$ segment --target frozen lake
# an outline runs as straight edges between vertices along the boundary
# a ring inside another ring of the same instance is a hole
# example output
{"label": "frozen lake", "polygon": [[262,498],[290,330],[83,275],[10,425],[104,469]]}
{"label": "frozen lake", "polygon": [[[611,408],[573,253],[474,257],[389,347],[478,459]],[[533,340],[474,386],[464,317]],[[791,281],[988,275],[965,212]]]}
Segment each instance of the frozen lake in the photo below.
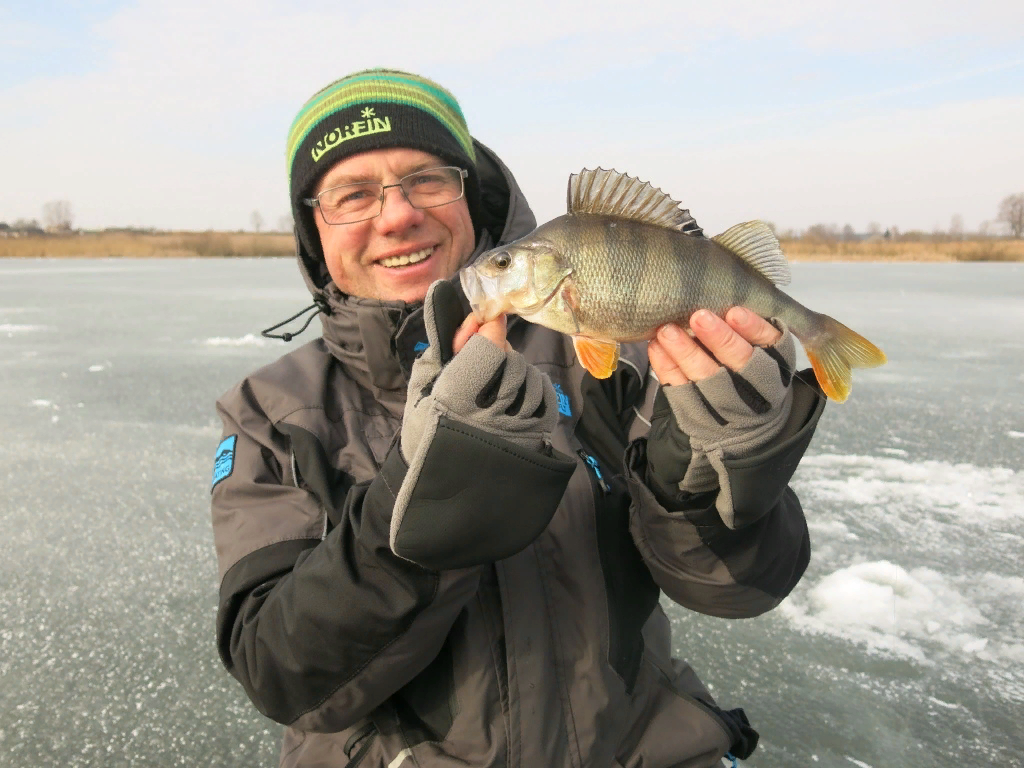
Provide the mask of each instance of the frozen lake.
{"label": "frozen lake", "polygon": [[[276,765],[279,726],[259,716],[218,661],[214,643],[216,568],[208,519],[211,460],[221,432],[212,401],[245,374],[289,348],[258,333],[310,302],[292,260],[205,260],[0,260],[0,483],[0,765]],[[670,605],[678,652],[693,664],[726,707],[744,706],[763,738],[751,766],[1014,766],[1024,762],[1024,330],[1024,264],[797,264],[790,295],[835,317],[882,346],[891,361],[882,369],[856,372],[850,401],[829,405],[795,481],[812,529],[813,557],[805,580],[779,609],[759,619],[732,622],[697,616]]]}

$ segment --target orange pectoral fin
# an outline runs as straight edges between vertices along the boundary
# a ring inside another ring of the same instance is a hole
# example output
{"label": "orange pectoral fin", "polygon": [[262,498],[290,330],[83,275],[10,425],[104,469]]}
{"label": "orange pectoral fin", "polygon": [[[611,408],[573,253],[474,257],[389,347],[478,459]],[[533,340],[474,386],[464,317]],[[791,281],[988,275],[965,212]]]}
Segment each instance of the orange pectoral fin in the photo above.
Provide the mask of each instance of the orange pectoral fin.
{"label": "orange pectoral fin", "polygon": [[608,378],[616,369],[619,357],[619,343],[612,341],[607,341],[581,336],[572,336],[575,351],[583,367],[596,378],[601,379]]}

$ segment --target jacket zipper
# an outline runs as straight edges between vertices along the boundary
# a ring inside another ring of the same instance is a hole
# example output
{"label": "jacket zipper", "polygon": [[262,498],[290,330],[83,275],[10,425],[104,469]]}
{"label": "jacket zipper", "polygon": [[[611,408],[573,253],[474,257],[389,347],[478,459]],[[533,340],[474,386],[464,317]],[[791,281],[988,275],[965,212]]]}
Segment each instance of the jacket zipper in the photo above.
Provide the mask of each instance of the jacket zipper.
{"label": "jacket zipper", "polygon": [[580,448],[577,453],[591,469],[603,493],[607,494],[610,489],[602,474],[598,461],[593,457]]}

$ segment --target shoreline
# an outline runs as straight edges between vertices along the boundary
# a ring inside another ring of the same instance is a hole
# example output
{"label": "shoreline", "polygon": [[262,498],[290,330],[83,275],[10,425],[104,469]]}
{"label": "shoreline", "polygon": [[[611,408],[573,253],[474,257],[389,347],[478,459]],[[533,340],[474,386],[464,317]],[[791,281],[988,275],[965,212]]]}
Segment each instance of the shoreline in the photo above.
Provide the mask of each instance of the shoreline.
{"label": "shoreline", "polygon": [[[237,257],[260,258],[294,258],[295,241],[291,233],[210,232],[152,233],[128,232],[75,233],[60,235],[29,235],[0,237],[0,259],[39,258],[226,258]],[[781,240],[782,251],[790,262],[985,262],[1024,262],[1024,239],[996,238],[974,239],[923,241],[924,240],[832,242],[805,240]]]}

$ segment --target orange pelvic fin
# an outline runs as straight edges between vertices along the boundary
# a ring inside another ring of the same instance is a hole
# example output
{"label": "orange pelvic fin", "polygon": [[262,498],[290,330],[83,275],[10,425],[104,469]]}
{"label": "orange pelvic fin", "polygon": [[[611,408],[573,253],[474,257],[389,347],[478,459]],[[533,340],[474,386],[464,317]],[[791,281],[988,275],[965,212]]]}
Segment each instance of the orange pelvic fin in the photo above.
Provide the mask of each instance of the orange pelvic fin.
{"label": "orange pelvic fin", "polygon": [[821,315],[825,328],[812,342],[804,342],[805,350],[819,384],[826,395],[837,402],[844,402],[850,394],[852,384],[851,368],[879,367],[888,360],[883,351],[865,338],[832,318]]}
{"label": "orange pelvic fin", "polygon": [[575,351],[583,367],[596,378],[601,379],[608,378],[616,369],[619,357],[619,346],[618,342],[601,340],[583,336],[573,335],[572,337]]}

